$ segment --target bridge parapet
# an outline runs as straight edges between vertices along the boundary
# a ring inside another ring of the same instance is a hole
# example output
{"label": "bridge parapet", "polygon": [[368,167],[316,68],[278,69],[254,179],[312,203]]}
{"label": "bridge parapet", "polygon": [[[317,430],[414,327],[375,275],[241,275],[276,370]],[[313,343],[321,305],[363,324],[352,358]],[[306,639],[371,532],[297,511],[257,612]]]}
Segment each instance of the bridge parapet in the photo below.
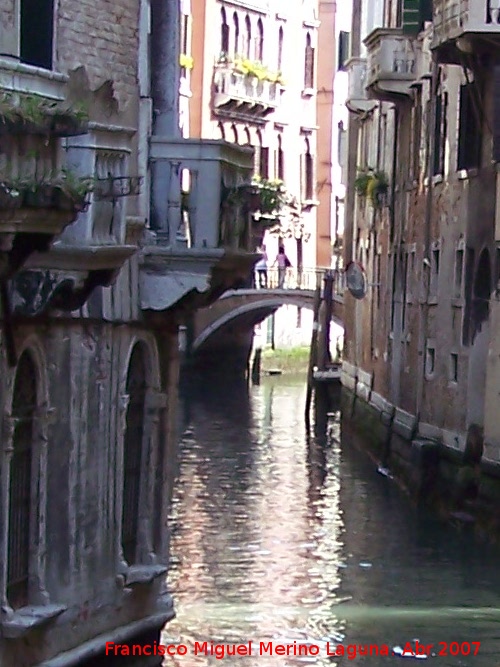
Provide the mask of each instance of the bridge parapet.
{"label": "bridge parapet", "polygon": [[280,274],[279,268],[271,267],[265,272],[255,271],[255,285],[256,289],[296,289],[301,290],[314,291],[318,285],[322,285],[323,280],[326,274],[330,272],[334,278],[334,282],[333,291],[335,296],[342,296],[344,291],[344,275],[342,271],[324,267],[308,267],[304,268],[290,267],[285,270],[284,274]]}
{"label": "bridge parapet", "polygon": [[[192,352],[195,353],[206,345],[222,347],[228,347],[237,340],[245,341],[255,325],[259,323],[284,305],[292,305],[302,308],[313,308],[316,285],[322,285],[325,273],[331,269],[320,268],[308,269],[300,271],[288,268],[286,280],[280,288],[277,270],[272,269],[267,271],[267,282],[262,287],[234,289],[227,291],[211,306],[200,310],[196,313],[192,335]],[[332,320],[342,326],[343,322],[343,273],[334,271],[334,287]]]}

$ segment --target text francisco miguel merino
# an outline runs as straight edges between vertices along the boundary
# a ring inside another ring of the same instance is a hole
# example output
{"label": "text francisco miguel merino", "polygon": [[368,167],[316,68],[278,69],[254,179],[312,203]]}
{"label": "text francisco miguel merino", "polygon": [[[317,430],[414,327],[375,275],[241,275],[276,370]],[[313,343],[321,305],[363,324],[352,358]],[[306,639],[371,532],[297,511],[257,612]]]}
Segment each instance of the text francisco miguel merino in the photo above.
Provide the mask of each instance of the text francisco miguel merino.
{"label": "text francisco miguel merino", "polygon": [[155,643],[147,646],[118,644],[109,641],[106,645],[106,655],[119,655],[123,656],[140,655],[184,656],[188,654],[212,656],[220,660],[230,656],[272,655],[287,656],[317,656],[321,654],[328,656],[345,656],[352,660],[358,655],[378,655],[387,656],[391,654],[388,645],[371,645],[363,646],[338,644],[327,642],[321,645],[300,643],[296,642],[284,644],[278,644],[271,641],[250,642],[235,644],[219,644],[209,641],[202,642],[196,641],[192,647],[182,643],[174,644],[163,644]]}

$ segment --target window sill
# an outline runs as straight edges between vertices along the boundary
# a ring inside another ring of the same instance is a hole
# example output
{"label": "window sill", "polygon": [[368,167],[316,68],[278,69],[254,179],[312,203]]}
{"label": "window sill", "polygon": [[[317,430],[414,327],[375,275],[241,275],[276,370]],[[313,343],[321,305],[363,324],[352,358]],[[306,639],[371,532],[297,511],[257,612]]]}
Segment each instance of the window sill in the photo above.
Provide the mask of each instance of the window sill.
{"label": "window sill", "polygon": [[128,568],[125,574],[125,586],[130,587],[145,585],[151,584],[155,580],[168,572],[168,567],[164,565],[135,565]]}
{"label": "window sill", "polygon": [[305,199],[302,203],[302,207],[308,209],[314,207],[319,206],[319,201],[315,199]]}
{"label": "window sill", "polygon": [[436,185],[443,182],[443,174],[435,174],[432,178],[432,184],[435,185]]}
{"label": "window sill", "polygon": [[310,98],[316,95],[316,90],[313,88],[304,88],[302,91],[301,96],[302,94],[302,98]]}
{"label": "window sill", "polygon": [[462,169],[457,171],[457,179],[460,180],[467,180],[471,178],[476,177],[478,174],[478,169],[476,168],[471,168],[469,169]]}
{"label": "window sill", "polygon": [[437,305],[438,303],[438,297],[436,296],[431,296],[427,298],[427,305]]}
{"label": "window sill", "polygon": [[0,57],[0,88],[9,91],[20,92],[39,95],[56,100],[64,100],[66,85],[68,80],[68,76],[58,72],[37,67],[25,64],[18,61]]}
{"label": "window sill", "polygon": [[63,605],[47,605],[45,606],[28,606],[15,611],[7,615],[0,625],[3,637],[9,639],[17,639],[22,637],[33,630],[41,627],[57,617],[65,611],[67,607]]}
{"label": "window sill", "polygon": [[453,308],[463,308],[464,306],[464,300],[460,297],[456,297],[451,299],[451,304]]}

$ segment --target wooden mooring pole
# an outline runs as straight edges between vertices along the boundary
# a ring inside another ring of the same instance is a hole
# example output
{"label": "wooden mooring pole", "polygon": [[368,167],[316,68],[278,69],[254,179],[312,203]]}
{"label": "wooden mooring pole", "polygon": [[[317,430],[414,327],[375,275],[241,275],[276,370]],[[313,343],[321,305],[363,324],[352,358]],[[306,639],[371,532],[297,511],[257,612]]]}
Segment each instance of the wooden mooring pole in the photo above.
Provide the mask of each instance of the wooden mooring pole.
{"label": "wooden mooring pole", "polygon": [[310,428],[310,414],[314,383],[314,368],[317,364],[318,338],[320,326],[319,325],[319,314],[321,302],[321,278],[318,277],[314,298],[313,311],[313,325],[310,350],[307,380],[307,386],[305,410],[305,418],[307,430]]}
{"label": "wooden mooring pole", "polygon": [[324,292],[323,296],[324,300],[324,320],[322,332],[323,346],[323,358],[321,361],[321,366],[324,370],[331,364],[330,343],[330,338],[331,322],[333,310],[333,295],[334,279],[332,271],[327,271],[324,280]]}

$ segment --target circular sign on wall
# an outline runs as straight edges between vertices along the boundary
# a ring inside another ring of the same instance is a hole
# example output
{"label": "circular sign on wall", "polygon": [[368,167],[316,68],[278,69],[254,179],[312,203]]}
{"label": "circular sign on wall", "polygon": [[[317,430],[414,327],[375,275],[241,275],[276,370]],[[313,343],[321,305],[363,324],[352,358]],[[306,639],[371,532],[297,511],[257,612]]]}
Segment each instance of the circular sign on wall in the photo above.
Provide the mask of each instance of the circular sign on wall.
{"label": "circular sign on wall", "polygon": [[351,261],[345,270],[346,286],[354,298],[358,299],[362,299],[365,297],[367,289],[367,283],[365,271],[361,265],[357,262]]}

